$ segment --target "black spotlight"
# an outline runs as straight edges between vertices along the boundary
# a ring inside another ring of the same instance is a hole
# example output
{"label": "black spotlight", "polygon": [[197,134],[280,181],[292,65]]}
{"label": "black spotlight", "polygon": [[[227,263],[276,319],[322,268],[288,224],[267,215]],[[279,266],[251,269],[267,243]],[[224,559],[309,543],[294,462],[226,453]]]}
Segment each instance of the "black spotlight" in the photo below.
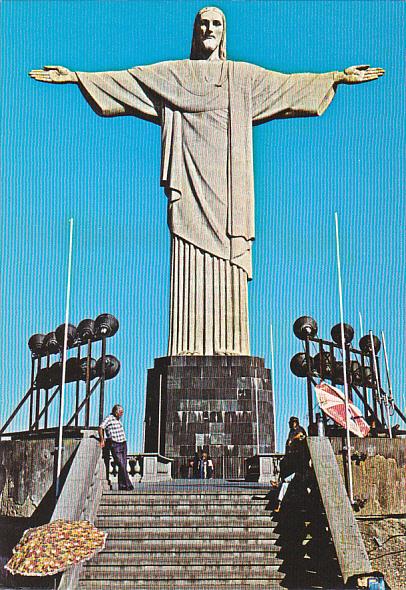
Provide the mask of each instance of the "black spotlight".
{"label": "black spotlight", "polygon": [[[334,342],[342,347],[341,332],[341,323],[334,325],[331,331],[331,336]],[[343,324],[344,334],[344,343],[347,344],[351,342],[354,336],[354,331],[351,325],[345,323]]]}
{"label": "black spotlight", "polygon": [[[83,357],[85,358],[81,358],[79,364],[80,364],[81,380],[86,381],[87,371],[87,357]],[[94,358],[90,358],[90,380],[92,380],[97,376],[96,367],[96,361]]]}
{"label": "black spotlight", "polygon": [[66,382],[72,382],[76,381],[80,379],[82,375],[80,361],[77,357],[72,357],[66,360],[66,366],[66,377],[65,375]]}
{"label": "black spotlight", "polygon": [[[67,343],[68,348],[72,347],[75,342],[76,338],[76,326],[72,325],[73,324],[68,324],[68,328]],[[65,324],[61,324],[55,331],[56,338],[62,350],[64,344],[65,328]]]}
{"label": "black spotlight", "polygon": [[366,366],[363,371],[363,384],[364,386],[369,388],[373,388],[375,385],[374,375],[370,367]]}
{"label": "black spotlight", "polygon": [[95,328],[95,321],[91,319],[83,319],[77,327],[77,337],[82,343],[86,343],[90,340],[94,339],[96,335]]}
{"label": "black spotlight", "polygon": [[95,323],[96,335],[99,337],[110,337],[114,335],[118,331],[119,327],[119,323],[117,319],[113,315],[109,314],[101,314],[96,318]]}
{"label": "black spotlight", "polygon": [[358,361],[351,361],[350,364],[351,377],[353,385],[362,386],[363,384],[363,379],[362,368],[359,363]]}
{"label": "black spotlight", "polygon": [[[306,377],[308,373],[308,370],[306,355],[303,353],[298,353],[292,357],[290,364],[290,368],[293,374],[298,377]],[[312,371],[310,366],[309,371]],[[311,358],[310,361],[311,364]]]}
{"label": "black spotlight", "polygon": [[28,346],[31,351],[34,355],[38,355],[42,352],[43,340],[44,342],[45,335],[43,334],[39,334],[39,333],[31,336],[28,342]]}
{"label": "black spotlight", "polygon": [[50,371],[48,368],[44,368],[37,372],[35,382],[35,386],[40,389],[47,389],[52,388],[53,384],[51,380]]}
{"label": "black spotlight", "polygon": [[60,348],[55,332],[51,332],[46,335],[45,336],[43,341],[42,350],[45,354],[55,354],[59,352]]}
{"label": "black spotlight", "polygon": [[[369,334],[364,336],[359,340],[359,344],[361,351],[365,354],[369,354],[372,352],[371,339],[370,335]],[[379,351],[381,346],[381,343],[378,337],[374,335],[372,335],[373,344],[376,355]]]}
{"label": "black spotlight", "polygon": [[[344,384],[344,379],[343,362],[341,361],[336,361],[334,368],[333,376],[334,380],[337,384],[342,385]],[[347,373],[347,382],[348,380],[348,372]],[[347,370],[348,371],[348,367]]]}
{"label": "black spotlight", "polygon": [[[120,362],[115,356],[111,355],[106,355],[104,358],[104,362],[105,378],[106,380],[114,378],[120,370]],[[101,376],[102,372],[102,358],[98,358],[95,368],[97,376]]]}
{"label": "black spotlight", "polygon": [[305,340],[309,337],[314,337],[317,333],[318,328],[315,320],[309,316],[301,316],[294,322],[293,329],[294,333],[299,340]]}
{"label": "black spotlight", "polygon": [[313,365],[316,372],[323,378],[332,377],[333,375],[333,363],[334,359],[333,355],[329,352],[324,351],[321,356],[321,353],[316,354],[313,361]]}
{"label": "black spotlight", "polygon": [[61,384],[62,374],[62,362],[57,361],[49,369],[49,379],[51,386],[59,385]]}

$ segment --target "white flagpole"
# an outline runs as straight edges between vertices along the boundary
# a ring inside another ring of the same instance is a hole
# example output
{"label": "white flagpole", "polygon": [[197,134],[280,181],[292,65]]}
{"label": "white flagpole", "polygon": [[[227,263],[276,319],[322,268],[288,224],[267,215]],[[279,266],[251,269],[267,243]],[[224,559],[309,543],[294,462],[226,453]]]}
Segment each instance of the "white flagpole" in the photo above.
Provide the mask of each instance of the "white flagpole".
{"label": "white flagpole", "polygon": [[62,455],[64,415],[64,400],[66,376],[67,347],[70,300],[71,280],[72,257],[73,235],[73,218],[69,218],[70,230],[69,252],[68,261],[68,271],[66,297],[65,320],[62,366],[62,375],[60,396],[58,441],[57,452],[56,488],[56,496],[58,499],[61,489],[61,483],[60,478],[62,467]]}
{"label": "white flagpole", "polygon": [[347,453],[348,474],[349,486],[349,494],[351,505],[354,504],[351,456],[351,444],[349,426],[349,398],[348,393],[347,370],[346,348],[344,338],[343,300],[342,291],[341,271],[340,252],[338,222],[338,216],[336,211],[335,214],[336,242],[337,262],[338,276],[339,298],[340,311],[341,331],[341,337],[343,360],[344,391],[345,397],[346,427]]}
{"label": "white flagpole", "polygon": [[363,321],[362,316],[360,311],[359,313],[359,319],[360,329],[360,333],[361,337],[364,335],[363,330]]}
{"label": "white flagpole", "polygon": [[271,323],[270,328],[270,334],[271,356],[271,382],[273,402],[273,427],[274,433],[275,449],[275,453],[277,448],[277,434],[276,428],[275,395],[275,390],[274,385],[275,381],[274,376],[275,371],[274,354],[274,347],[273,330],[273,326]]}
{"label": "white flagpole", "polygon": [[385,360],[385,364],[387,379],[389,391],[389,399],[393,401],[393,396],[392,385],[390,376],[388,359],[386,343],[385,336],[383,331],[381,331],[382,340],[384,355]]}

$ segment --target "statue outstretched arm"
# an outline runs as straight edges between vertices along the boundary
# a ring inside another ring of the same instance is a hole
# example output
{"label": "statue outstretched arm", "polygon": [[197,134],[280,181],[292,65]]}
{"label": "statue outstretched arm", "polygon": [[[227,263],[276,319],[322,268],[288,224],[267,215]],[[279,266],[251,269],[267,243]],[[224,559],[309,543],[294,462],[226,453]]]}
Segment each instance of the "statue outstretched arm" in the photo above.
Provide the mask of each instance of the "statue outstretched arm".
{"label": "statue outstretched arm", "polygon": [[338,84],[359,84],[375,80],[381,77],[385,72],[382,68],[370,67],[368,64],[348,67],[342,72],[337,71],[320,74],[284,74],[253,66],[253,84],[252,88],[253,124],[260,124],[271,119],[310,116],[319,116],[325,111],[333,99]]}
{"label": "statue outstretched arm", "polygon": [[30,71],[29,76],[38,81],[47,83],[64,84],[70,83],[78,85],[83,95],[92,108],[98,115],[108,117],[126,115],[131,115],[160,124],[161,108],[155,96],[135,80],[128,70],[90,73],[84,72],[74,72],[62,66],[44,66],[44,68]]}
{"label": "statue outstretched arm", "polygon": [[384,69],[377,67],[372,67],[368,65],[358,65],[354,66],[347,67],[343,72],[334,72],[334,80],[335,84],[356,84],[369,82],[377,79],[384,75],[385,71]]}
{"label": "statue outstretched arm", "polygon": [[51,66],[44,66],[43,69],[35,69],[30,71],[29,74],[30,77],[38,81],[48,83],[58,83],[62,84],[71,83],[78,83],[78,79],[76,73],[63,66]]}

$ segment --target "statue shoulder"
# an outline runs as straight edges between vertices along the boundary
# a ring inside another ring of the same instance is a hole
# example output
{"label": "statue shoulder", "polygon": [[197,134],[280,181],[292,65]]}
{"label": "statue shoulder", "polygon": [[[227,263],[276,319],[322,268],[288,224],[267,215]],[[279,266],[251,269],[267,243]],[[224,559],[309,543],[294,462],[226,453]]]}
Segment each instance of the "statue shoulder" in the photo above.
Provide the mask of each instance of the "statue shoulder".
{"label": "statue shoulder", "polygon": [[129,68],[129,70],[138,70],[140,71],[150,69],[169,69],[179,67],[183,67],[177,64],[182,64],[191,60],[168,60],[166,61],[158,62],[150,64],[135,65]]}

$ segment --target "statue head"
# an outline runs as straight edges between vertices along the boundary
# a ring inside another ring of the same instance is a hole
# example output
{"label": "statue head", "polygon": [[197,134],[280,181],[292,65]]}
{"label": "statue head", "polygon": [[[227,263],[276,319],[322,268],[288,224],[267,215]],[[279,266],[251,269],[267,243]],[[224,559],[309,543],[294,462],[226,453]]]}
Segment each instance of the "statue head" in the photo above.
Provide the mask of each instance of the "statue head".
{"label": "statue head", "polygon": [[218,7],[205,7],[200,10],[195,17],[190,60],[208,59],[212,54],[218,50],[218,56],[220,60],[226,61],[226,22],[224,13]]}

